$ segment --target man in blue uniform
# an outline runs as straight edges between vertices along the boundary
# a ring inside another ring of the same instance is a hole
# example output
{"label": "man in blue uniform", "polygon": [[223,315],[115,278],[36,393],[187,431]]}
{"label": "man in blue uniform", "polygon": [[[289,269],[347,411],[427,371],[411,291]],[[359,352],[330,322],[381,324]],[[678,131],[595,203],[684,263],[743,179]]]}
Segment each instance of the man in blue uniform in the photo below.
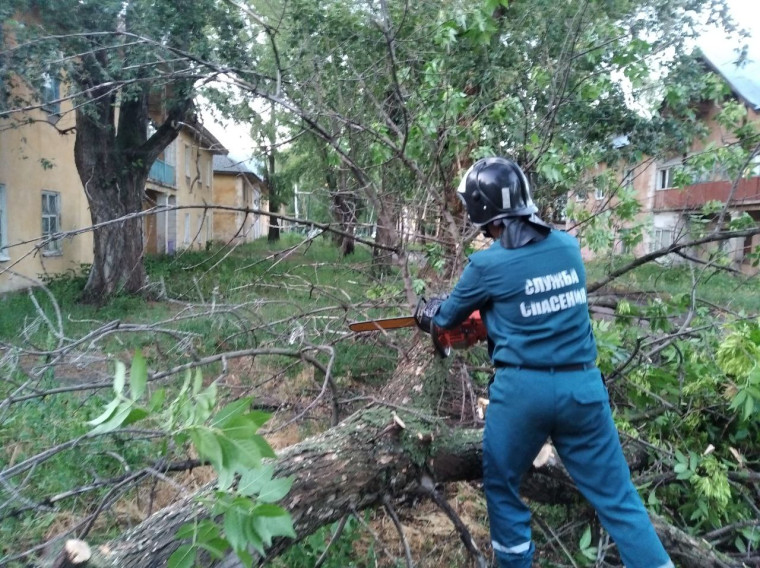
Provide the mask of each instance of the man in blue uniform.
{"label": "man in blue uniform", "polygon": [[458,189],[471,221],[496,241],[487,249],[473,254],[449,298],[430,301],[425,316],[442,329],[455,327],[474,311],[479,309],[488,333],[489,351],[497,372],[491,388],[483,442],[483,472],[493,549],[502,568],[530,568],[534,550],[530,527],[530,512],[519,496],[519,483],[548,436],[582,494],[590,501],[616,545],[627,568],[669,568],[673,566],[654,529],[631,479],[611,414],[606,388],[595,364],[597,352],[587,306],[585,272],[578,243],[570,234],[552,229],[535,215],[537,210],[531,198],[528,180],[516,163],[502,158],[486,158],[475,163],[466,173]]}

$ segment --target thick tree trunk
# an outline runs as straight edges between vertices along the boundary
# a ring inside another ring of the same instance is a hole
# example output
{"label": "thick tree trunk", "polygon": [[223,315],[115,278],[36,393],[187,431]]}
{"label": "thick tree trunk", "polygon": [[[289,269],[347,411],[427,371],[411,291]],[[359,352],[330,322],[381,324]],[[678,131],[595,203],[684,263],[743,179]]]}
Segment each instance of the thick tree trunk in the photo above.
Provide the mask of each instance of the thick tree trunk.
{"label": "thick tree trunk", "polygon": [[94,225],[122,218],[126,220],[105,224],[94,231],[94,260],[83,296],[83,301],[91,303],[101,303],[107,298],[119,292],[134,294],[144,292],[147,277],[143,262],[143,234],[141,217],[132,217],[141,211],[141,203],[142,189],[145,184],[145,176],[116,182],[115,187],[94,186],[90,188],[89,199],[92,220]]}
{"label": "thick tree trunk", "polygon": [[162,123],[152,135],[148,137],[149,111],[149,87],[128,97],[108,86],[100,86],[97,78],[102,68],[108,66],[103,53],[99,52],[94,55],[83,57],[80,81],[86,88],[82,89],[87,102],[78,107],[76,114],[76,136],[74,152],[76,167],[87,197],[93,225],[105,224],[95,229],[93,265],[82,298],[86,302],[100,304],[116,292],[143,293],[147,278],[143,263],[143,242],[142,219],[135,216],[141,212],[146,180],[151,166],[162,150],[176,138],[181,123],[191,106],[190,85],[178,82],[173,85],[174,98],[162,101],[169,107]]}
{"label": "thick tree trunk", "polygon": [[355,247],[355,241],[353,237],[347,235],[353,235],[356,226],[357,218],[357,203],[356,197],[353,193],[346,191],[337,191],[333,193],[331,210],[333,218],[341,231],[348,234],[335,234],[333,238],[335,244],[341,249],[341,256],[346,256],[354,253]]}
{"label": "thick tree trunk", "polygon": [[[294,476],[295,482],[282,504],[291,512],[298,537],[302,538],[350,512],[380,505],[385,495],[395,499],[421,493],[420,482],[427,475],[439,483],[479,479],[481,475],[481,429],[449,428],[439,421],[428,420],[415,413],[397,411],[406,426],[402,429],[394,419],[392,409],[377,405],[366,408],[324,433],[284,450],[276,461],[277,476]],[[182,524],[209,515],[197,501],[188,498],[155,514],[133,530],[97,549],[92,566],[117,566],[127,568],[152,568],[166,565],[167,559],[180,543],[173,536]],[[680,566],[698,568],[718,566],[736,566],[706,545],[657,518],[655,524],[666,547]],[[561,466],[554,464],[531,470],[527,477],[523,492],[528,499],[544,502],[566,502],[575,498],[574,490]],[[293,543],[288,539],[280,539],[269,551],[270,555],[279,554]],[[231,558],[221,564],[226,568],[239,565]]]}

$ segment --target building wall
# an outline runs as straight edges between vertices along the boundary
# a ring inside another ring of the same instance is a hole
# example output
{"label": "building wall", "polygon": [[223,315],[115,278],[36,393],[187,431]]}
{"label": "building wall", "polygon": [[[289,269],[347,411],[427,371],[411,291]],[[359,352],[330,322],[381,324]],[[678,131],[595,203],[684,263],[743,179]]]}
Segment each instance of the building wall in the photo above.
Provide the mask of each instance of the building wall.
{"label": "building wall", "polygon": [[[635,187],[642,206],[642,219],[651,218],[651,230],[645,233],[643,242],[636,252],[642,254],[656,249],[667,242],[662,240],[663,230],[668,231],[675,237],[688,237],[689,216],[700,212],[705,204],[711,201],[726,202],[731,196],[731,207],[725,222],[746,212],[756,219],[760,216],[760,177],[753,176],[740,180],[733,189],[733,180],[726,180],[724,175],[715,172],[714,177],[684,188],[658,189],[658,170],[665,165],[680,162],[685,156],[673,156],[656,160],[650,159],[641,165],[641,175]],[[698,108],[700,118],[705,124],[709,133],[705,138],[696,140],[688,152],[688,157],[704,151],[711,145],[721,147],[735,142],[735,136],[715,119],[721,110],[713,103]],[[754,239],[735,239],[731,241],[708,246],[691,254],[703,255],[719,246],[733,261],[737,268],[750,272],[755,271],[744,259],[757,243]],[[752,123],[760,124],[760,115],[748,107],[746,121]]]}
{"label": "building wall", "polygon": [[[733,180],[720,179],[727,177],[719,172],[699,183],[683,188],[658,189],[661,174],[659,170],[668,165],[681,163],[685,155],[673,155],[657,158],[649,156],[634,166],[622,166],[615,174],[617,180],[622,181],[628,169],[632,169],[631,184],[635,195],[641,206],[641,211],[634,223],[646,227],[643,233],[643,241],[631,252],[638,257],[671,243],[676,239],[686,240],[691,237],[690,217],[700,213],[704,205],[711,201],[726,202],[731,196],[731,205],[726,222],[746,212],[756,220],[760,220],[760,176],[754,175],[740,181],[733,188]],[[710,103],[697,109],[700,120],[704,121],[708,132],[705,138],[695,141],[687,155],[691,156],[706,150],[709,146],[722,147],[735,141],[730,131],[720,124],[716,118],[721,109]],[[728,241],[721,244],[709,245],[686,253],[702,257],[718,247],[732,259],[736,267],[746,272],[757,271],[749,264],[747,255],[760,243],[760,237]],[[581,206],[588,211],[597,212],[603,209],[614,209],[617,200],[605,197],[597,198],[592,191],[585,190],[586,199]],[[760,124],[760,114],[749,108],[746,121]],[[606,165],[602,164],[588,174],[589,180],[606,170]],[[584,258],[591,259],[594,255],[592,251],[583,247]],[[663,262],[681,262],[683,258],[671,256]],[[568,226],[573,227],[573,220],[568,220]],[[615,252],[622,252],[618,243]],[[619,230],[625,230],[630,227],[622,226]]]}
{"label": "building wall", "polygon": [[213,203],[213,153],[204,148],[204,142],[195,129],[183,128],[169,149],[162,154],[159,167],[154,167],[146,185],[146,196],[145,209],[158,206],[165,208],[145,218],[144,227],[145,251],[149,254],[172,254],[179,250],[192,249],[204,249],[213,236],[213,218],[211,210],[204,210],[205,206]]}
{"label": "building wall", "polygon": [[[5,120],[0,129],[0,183],[5,189],[5,234],[9,245],[0,261],[0,293],[24,288],[39,282],[41,276],[80,270],[80,264],[92,262],[93,240],[90,232],[62,239],[59,253],[44,252],[35,248],[41,241],[43,192],[57,193],[60,210],[60,231],[72,231],[91,225],[88,204],[74,162],[74,137],[73,130],[62,136],[53,125],[62,131],[74,126],[74,116],[69,103],[63,102],[58,116],[42,110],[31,111],[23,116]],[[33,118],[35,122],[23,124],[25,118]],[[16,128],[9,127],[14,120]]]}
{"label": "building wall", "polygon": [[[223,206],[244,209],[256,209],[264,211],[268,210],[268,204],[262,183],[258,180],[252,181],[253,176],[223,172],[216,172],[214,178],[214,203]],[[267,234],[268,228],[268,217],[264,215],[257,215],[247,214],[243,211],[214,210],[214,240],[223,243],[249,242]]]}
{"label": "building wall", "polygon": [[[93,233],[85,230],[92,225],[86,197],[74,161],[74,130],[61,136],[51,122],[61,131],[74,127],[74,115],[69,104],[64,102],[61,107],[61,116],[51,115],[41,110],[28,114],[38,121],[23,125],[24,116],[18,119],[19,128],[0,128],[0,205],[5,211],[3,234],[10,245],[0,257],[0,293],[26,288],[39,283],[41,276],[80,271],[82,264],[91,264],[93,259]],[[173,144],[184,150],[176,153],[174,184],[150,178],[146,186],[145,209],[159,204],[171,207],[196,206],[188,209],[167,210],[143,218],[145,249],[147,254],[170,253],[183,248],[203,249],[213,237],[213,216],[211,210],[204,212],[203,206],[213,203],[213,177],[212,152],[199,147],[200,142],[192,131],[183,129]],[[53,192],[59,194],[60,214],[60,232],[84,230],[80,234],[62,239],[60,253],[46,253],[34,248],[40,242],[42,231],[42,192]],[[191,175],[185,175],[184,146],[190,146],[188,170]]]}

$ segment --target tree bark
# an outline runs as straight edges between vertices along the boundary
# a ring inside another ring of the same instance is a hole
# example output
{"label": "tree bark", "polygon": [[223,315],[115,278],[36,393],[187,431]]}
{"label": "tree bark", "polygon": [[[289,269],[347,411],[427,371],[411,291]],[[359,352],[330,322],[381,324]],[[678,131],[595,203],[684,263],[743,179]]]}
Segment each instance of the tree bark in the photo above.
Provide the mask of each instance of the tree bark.
{"label": "tree bark", "polygon": [[[148,137],[149,109],[148,105],[149,93],[147,89],[122,102],[110,87],[98,87],[94,70],[97,66],[89,56],[83,59],[84,76],[92,74],[91,85],[87,80],[79,79],[88,86],[89,101],[76,110],[76,125],[77,133],[74,151],[75,163],[88,200],[92,221],[95,226],[93,263],[82,298],[84,302],[99,304],[117,292],[143,293],[147,278],[143,263],[143,235],[141,218],[133,216],[141,212],[145,185],[150,168],[161,151],[176,138],[180,123],[193,103],[189,96],[180,96],[172,102],[163,123],[152,136]],[[117,104],[119,108],[118,129],[115,125]],[[182,85],[176,85],[177,94],[183,92]]]}
{"label": "tree bark", "polygon": [[[335,521],[354,510],[359,511],[382,504],[385,495],[395,499],[421,494],[420,480],[428,474],[438,483],[479,479],[481,475],[481,429],[448,428],[442,421],[424,418],[417,413],[396,410],[406,426],[402,429],[394,419],[392,409],[383,405],[371,405],[356,413],[328,431],[283,450],[276,462],[276,475],[293,476],[295,480],[290,492],[281,504],[290,511],[298,538],[306,537],[320,527]],[[151,568],[165,565],[168,558],[180,543],[173,536],[182,524],[209,515],[195,499],[188,498],[154,514],[136,528],[97,549],[97,565],[131,568]],[[655,526],[666,547],[680,566],[698,568],[713,566],[738,566],[715,551],[707,544],[691,537],[660,519],[655,519]],[[568,501],[575,498],[573,489],[560,465],[555,464],[533,469],[526,477],[523,494],[529,499],[544,502]],[[279,554],[294,543],[289,539],[279,539],[268,552],[270,557]],[[226,568],[239,565],[231,558],[221,564]]]}

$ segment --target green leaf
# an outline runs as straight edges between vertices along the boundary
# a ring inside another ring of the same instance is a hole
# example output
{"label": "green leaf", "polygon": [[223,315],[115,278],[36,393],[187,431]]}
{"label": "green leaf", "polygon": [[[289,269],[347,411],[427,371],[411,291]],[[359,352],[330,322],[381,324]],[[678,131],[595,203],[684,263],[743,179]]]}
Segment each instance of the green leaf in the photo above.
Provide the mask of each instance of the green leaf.
{"label": "green leaf", "polygon": [[261,490],[272,478],[274,466],[267,464],[259,467],[248,470],[242,474],[238,486],[238,492],[242,495],[249,497],[258,494]]}
{"label": "green leaf", "polygon": [[216,538],[201,542],[198,546],[208,552],[213,557],[218,560],[220,560],[224,558],[228,549],[231,547],[228,541],[222,538]]}
{"label": "green leaf", "polygon": [[120,396],[123,392],[125,384],[126,376],[126,367],[122,361],[116,361],[115,367],[116,365],[113,388],[116,394]]}
{"label": "green leaf", "polygon": [[119,398],[115,398],[107,405],[103,413],[96,418],[86,423],[90,425],[96,426],[104,422],[110,418],[118,406],[121,401]]}
{"label": "green leaf", "polygon": [[168,568],[193,568],[195,562],[196,552],[192,545],[186,544],[180,546],[170,557],[167,564]]}
{"label": "green leaf", "polygon": [[589,547],[591,543],[591,531],[590,526],[587,525],[583,533],[579,542],[579,546],[581,550],[585,549]]}
{"label": "green leaf", "polygon": [[258,427],[260,427],[268,421],[271,417],[271,413],[263,412],[265,411],[252,410],[245,415],[249,420]]}
{"label": "green leaf", "polygon": [[245,550],[248,540],[245,534],[244,526],[247,520],[247,515],[244,515],[239,509],[233,508],[224,513],[223,524],[225,537],[235,551]]}
{"label": "green leaf", "polygon": [[205,519],[198,523],[196,531],[198,541],[208,541],[214,539],[219,538],[220,530],[219,526],[216,523],[209,519]]}
{"label": "green leaf", "polygon": [[[273,538],[278,537],[285,537],[296,538],[296,534],[294,530],[291,517],[283,508],[276,507],[279,511],[274,515],[274,505],[262,505],[255,507],[254,512],[255,516],[253,521],[253,525],[256,531],[261,538],[265,546],[270,546]],[[264,514],[259,510],[264,507],[272,507],[272,514]]]}
{"label": "green leaf", "polygon": [[121,425],[123,427],[137,422],[143,419],[150,414],[144,409],[139,407],[133,407],[127,416],[124,420]]}
{"label": "green leaf", "polygon": [[147,364],[140,350],[138,348],[133,356],[130,374],[130,392],[132,400],[136,401],[140,399],[144,393],[147,383]]}
{"label": "green leaf", "polygon": [[276,454],[271,446],[261,435],[256,435],[251,438],[252,442],[257,446],[261,456],[265,458],[275,458]]}
{"label": "green leaf", "polygon": [[752,415],[754,408],[754,400],[751,396],[747,396],[744,406],[744,410],[743,417],[746,421]]}
{"label": "green leaf", "polygon": [[244,398],[230,403],[221,408],[215,415],[211,422],[211,426],[221,428],[225,426],[228,421],[238,416],[243,415],[250,406],[252,399],[249,397]]}
{"label": "green leaf", "polygon": [[259,493],[258,498],[259,501],[265,503],[273,503],[277,502],[287,495],[292,485],[294,480],[291,476],[287,478],[279,478],[273,479],[266,483]]}
{"label": "green leaf", "polygon": [[203,383],[203,378],[202,373],[200,369],[196,369],[193,382],[193,386],[192,391],[195,396],[201,391]]}
{"label": "green leaf", "polygon": [[160,410],[165,400],[166,394],[165,389],[161,388],[156,390],[151,397],[149,404],[149,410],[152,412],[156,412]]}
{"label": "green leaf", "polygon": [[207,459],[212,465],[215,471],[219,472],[223,467],[223,456],[222,449],[216,435],[211,431],[204,427],[197,427],[189,431],[189,435],[199,455],[203,459]]}
{"label": "green leaf", "polygon": [[235,459],[237,464],[242,467],[247,468],[254,468],[259,466],[261,462],[262,456],[257,445],[251,440],[233,440],[232,443],[236,453]]}
{"label": "green leaf", "polygon": [[193,522],[189,522],[182,525],[177,531],[175,535],[176,539],[182,540],[194,538],[197,529],[197,525]]}
{"label": "green leaf", "polygon": [[254,559],[252,555],[247,551],[241,550],[236,552],[238,558],[241,562],[245,568],[252,568]]}
{"label": "green leaf", "polygon": [[111,418],[99,425],[90,432],[93,434],[103,434],[115,430],[121,426],[130,414],[132,411],[132,403],[128,401],[123,401],[118,407]]}
{"label": "green leaf", "polygon": [[228,438],[235,440],[251,440],[256,434],[258,427],[255,422],[249,419],[247,415],[232,417],[221,430]]}

